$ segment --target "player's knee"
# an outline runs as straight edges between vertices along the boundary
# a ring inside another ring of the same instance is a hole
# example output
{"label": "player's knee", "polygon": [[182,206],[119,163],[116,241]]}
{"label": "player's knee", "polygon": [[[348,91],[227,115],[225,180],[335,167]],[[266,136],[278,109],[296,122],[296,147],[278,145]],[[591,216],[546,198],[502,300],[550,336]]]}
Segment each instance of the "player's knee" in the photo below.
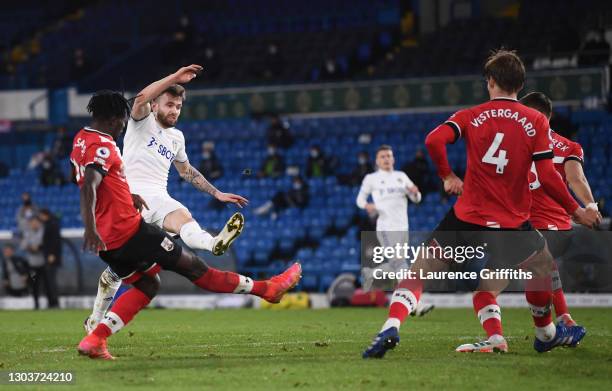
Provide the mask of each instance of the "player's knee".
{"label": "player's knee", "polygon": [[148,297],[152,299],[156,296],[159,290],[160,286],[160,279],[158,275],[153,276],[143,275],[140,279],[133,284],[136,288],[140,290]]}
{"label": "player's knee", "polygon": [[166,268],[167,270],[171,270],[185,277],[191,281],[196,280],[208,271],[208,266],[204,260],[189,251],[184,250],[179,258],[175,264]]}
{"label": "player's knee", "polygon": [[185,256],[189,258],[187,262],[184,263],[189,266],[184,269],[182,274],[190,280],[192,281],[199,278],[208,271],[208,267],[205,261],[201,258],[194,254],[190,253],[186,253]]}
{"label": "player's knee", "polygon": [[121,283],[121,280],[108,268],[104,270],[99,279],[99,285],[106,287],[115,286]]}
{"label": "player's knee", "polygon": [[189,279],[194,280],[200,277],[208,271],[208,266],[205,261],[201,258],[194,254],[192,254],[191,270],[190,271],[191,277]]}

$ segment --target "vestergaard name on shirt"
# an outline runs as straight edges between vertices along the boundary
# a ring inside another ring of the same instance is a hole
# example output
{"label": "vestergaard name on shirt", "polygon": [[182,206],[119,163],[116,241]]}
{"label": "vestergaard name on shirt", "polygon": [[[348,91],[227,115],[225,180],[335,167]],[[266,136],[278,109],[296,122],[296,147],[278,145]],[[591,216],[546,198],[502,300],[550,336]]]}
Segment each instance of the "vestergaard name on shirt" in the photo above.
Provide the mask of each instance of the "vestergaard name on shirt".
{"label": "vestergaard name on shirt", "polygon": [[493,110],[489,110],[483,111],[480,115],[476,117],[471,121],[471,125],[477,128],[485,123],[488,119],[493,118],[505,118],[514,120],[520,124],[524,129],[526,133],[530,138],[536,135],[536,131],[532,123],[528,121],[526,117],[518,115],[519,113],[510,109],[495,109]]}

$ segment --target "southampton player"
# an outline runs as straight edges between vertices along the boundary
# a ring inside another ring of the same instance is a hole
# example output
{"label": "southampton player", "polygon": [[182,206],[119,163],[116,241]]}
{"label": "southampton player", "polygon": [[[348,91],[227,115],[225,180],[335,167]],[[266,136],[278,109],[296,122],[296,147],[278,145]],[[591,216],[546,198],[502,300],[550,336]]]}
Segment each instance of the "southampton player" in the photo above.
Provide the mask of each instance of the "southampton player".
{"label": "southampton player", "polygon": [[273,303],[279,302],[283,295],[297,283],[301,275],[301,266],[297,262],[283,273],[264,281],[255,281],[247,277],[231,272],[217,270],[210,267],[199,257],[184,249],[170,236],[157,226],[145,222],[137,209],[143,202],[140,197],[132,195],[124,172],[125,168],[120,151],[115,142],[123,130],[130,111],[129,104],[120,93],[111,91],[100,91],[91,98],[87,108],[93,118],[91,125],[76,133],[70,158],[75,170],[75,178],[80,188],[81,213],[85,227],[84,238],[84,249],[96,252],[124,282],[133,286],[118,298],[95,329],[81,341],[78,347],[79,353],[94,358],[113,359],[107,349],[107,338],[121,329],[142,309],[148,305],[159,289],[160,282],[157,273],[162,269],[174,271],[190,280],[194,285],[212,292],[253,294]]}
{"label": "southampton player", "polygon": [[[457,202],[432,234],[427,244],[452,247],[481,245],[486,232],[524,231],[517,246],[504,254],[505,264],[516,265],[530,259],[530,268],[535,278],[528,281],[525,291],[536,328],[534,347],[538,352],[547,351],[557,346],[575,346],[584,334],[584,328],[576,326],[570,327],[559,324],[555,327],[552,321],[549,305],[552,298],[550,275],[542,271],[551,269],[553,261],[544,239],[529,223],[531,199],[528,180],[532,162],[541,176],[541,186],[575,221],[590,227],[599,222],[600,217],[596,211],[582,209],[572,197],[552,164],[552,150],[548,121],[544,115],[519,103],[516,98],[524,83],[525,71],[523,63],[514,52],[499,49],[489,57],[484,68],[490,100],[483,104],[457,112],[447,121],[430,132],[426,139],[426,146],[448,193],[459,195]],[[380,332],[363,354],[364,358],[379,358],[399,343],[399,327],[409,313],[415,309],[423,289],[423,282],[419,277],[421,271],[438,271],[448,268],[447,261],[420,256],[411,266],[417,277],[402,281],[392,297],[388,318]],[[501,314],[491,285],[482,279],[474,297],[474,307],[483,324],[489,320],[501,320]],[[446,145],[456,142],[460,138],[465,139],[467,154],[465,183],[452,172],[446,155]],[[488,322],[497,326],[488,329],[489,339],[477,346],[483,346],[482,351],[507,350],[507,344],[503,336],[500,322]],[[498,280],[495,289],[502,289]],[[496,265],[486,265],[493,270]]]}
{"label": "southampton player", "polygon": [[[371,215],[377,214],[376,229],[379,244],[386,247],[393,247],[397,244],[409,243],[408,198],[415,203],[419,203],[422,197],[419,190],[404,172],[394,170],[394,159],[392,147],[388,145],[382,145],[376,150],[376,161],[377,171],[364,177],[356,202],[358,207],[365,210]],[[396,271],[406,267],[406,261],[402,259],[393,259],[379,268],[389,271]],[[363,289],[369,291],[374,281],[372,268],[365,267],[362,271]],[[433,305],[425,305],[418,308],[414,315],[422,316],[433,309]],[[368,198],[371,194],[373,203],[368,203]]]}
{"label": "southampton player", "polygon": [[[140,195],[145,200],[145,206],[142,212],[144,220],[174,234],[178,234],[186,245],[193,249],[210,251],[215,255],[222,255],[241,232],[245,221],[241,213],[234,214],[216,237],[203,230],[184,205],[170,196],[167,191],[167,184],[170,167],[174,165],[182,178],[193,185],[196,189],[209,194],[220,201],[233,203],[240,207],[247,203],[246,199],[238,195],[221,192],[208,182],[200,172],[191,165],[186,154],[185,139],[182,132],[175,128],[185,99],[185,90],[181,85],[193,79],[203,69],[198,64],[182,68],[165,78],[150,84],[137,95],[133,105],[124,140],[123,154],[128,182],[132,191]],[[84,324],[86,331],[91,332],[104,315],[121,283],[109,267],[100,276],[98,290],[92,313],[86,320]]]}
{"label": "southampton player", "polygon": [[[532,165],[530,185],[532,197],[531,215],[530,220],[531,224],[543,234],[547,241],[550,252],[555,259],[562,255],[568,248],[571,241],[572,229],[571,218],[561,206],[543,190],[540,184],[539,176],[534,166]],[[598,210],[590,187],[583,170],[584,155],[582,147],[577,143],[566,138],[552,130],[551,134],[553,145],[553,163],[557,171],[569,186],[575,195],[586,208]],[[553,273],[553,305],[558,321],[563,322],[567,325],[576,325],[569,312],[563,292],[559,272],[555,269]],[[552,102],[545,94],[533,91],[519,100],[522,104],[537,110],[550,119],[552,112]]]}
{"label": "southampton player", "polygon": [[[542,234],[546,240],[548,248],[553,258],[557,258],[563,254],[569,246],[571,239],[571,216],[551,197],[546,194],[541,185],[534,162],[531,167],[529,188],[532,196],[531,212],[529,220],[532,226]],[[567,139],[551,130],[550,135],[552,140],[553,162],[555,169],[567,183],[586,208],[598,210],[597,205],[594,201],[590,187],[582,169],[583,151],[579,144]],[[576,322],[572,319],[567,306],[558,269],[555,262],[552,274],[552,304],[557,317],[557,322],[569,326],[577,326]],[[542,93],[534,92],[526,95],[520,101],[523,105],[533,108],[546,116],[549,121],[552,113],[552,103],[548,97]],[[484,307],[477,313],[486,332],[490,335],[501,329],[501,313],[498,307]],[[456,350],[460,352],[490,351],[490,347],[486,342],[460,345]],[[480,291],[475,294],[475,300],[482,299],[483,295]]]}

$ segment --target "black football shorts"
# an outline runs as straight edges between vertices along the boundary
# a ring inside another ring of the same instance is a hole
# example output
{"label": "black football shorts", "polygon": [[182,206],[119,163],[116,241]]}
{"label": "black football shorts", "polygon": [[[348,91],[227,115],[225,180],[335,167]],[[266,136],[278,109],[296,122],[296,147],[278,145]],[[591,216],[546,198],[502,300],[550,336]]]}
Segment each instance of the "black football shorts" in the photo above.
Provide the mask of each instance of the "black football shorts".
{"label": "black football shorts", "polygon": [[529,258],[533,254],[543,249],[546,243],[544,237],[527,222],[517,229],[498,229],[469,223],[458,219],[452,207],[444,218],[429,237],[427,244],[444,247],[449,246],[456,248],[460,246],[482,247],[488,255],[487,268],[512,268]]}
{"label": "black football shorts", "polygon": [[165,232],[156,226],[147,223],[141,220],[140,226],[137,232],[122,246],[116,249],[105,251],[100,251],[99,255],[122,280],[127,283],[134,282],[143,274],[156,274],[160,269],[173,269],[182,254],[182,247],[171,237]]}

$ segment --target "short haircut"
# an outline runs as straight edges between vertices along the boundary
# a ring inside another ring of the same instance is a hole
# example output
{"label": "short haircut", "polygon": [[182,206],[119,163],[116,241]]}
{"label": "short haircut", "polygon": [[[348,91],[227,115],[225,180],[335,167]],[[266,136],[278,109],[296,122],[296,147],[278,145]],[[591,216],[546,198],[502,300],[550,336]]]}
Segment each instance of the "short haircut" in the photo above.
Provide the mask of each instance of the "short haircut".
{"label": "short haircut", "polygon": [[168,94],[173,97],[180,97],[182,101],[186,101],[186,91],[184,87],[178,84],[173,84],[164,90],[156,99],[160,97],[165,94]]}
{"label": "short haircut", "polygon": [[552,111],[552,102],[548,96],[541,92],[531,92],[520,99],[520,103],[524,105],[534,109],[542,113],[548,118],[550,118]]}
{"label": "short haircut", "polygon": [[393,150],[391,146],[386,144],[383,144],[378,147],[376,151],[376,156],[377,156],[379,152],[384,151],[390,151],[392,152]]}
{"label": "short haircut", "polygon": [[130,115],[131,108],[129,102],[120,92],[109,90],[101,90],[94,93],[90,99],[87,106],[87,110],[95,120],[109,120],[115,118],[124,118]]}
{"label": "short haircut", "polygon": [[485,64],[483,74],[487,80],[493,79],[498,86],[504,91],[510,93],[515,93],[519,91],[523,88],[526,73],[524,64],[515,51],[503,49],[492,51]]}

